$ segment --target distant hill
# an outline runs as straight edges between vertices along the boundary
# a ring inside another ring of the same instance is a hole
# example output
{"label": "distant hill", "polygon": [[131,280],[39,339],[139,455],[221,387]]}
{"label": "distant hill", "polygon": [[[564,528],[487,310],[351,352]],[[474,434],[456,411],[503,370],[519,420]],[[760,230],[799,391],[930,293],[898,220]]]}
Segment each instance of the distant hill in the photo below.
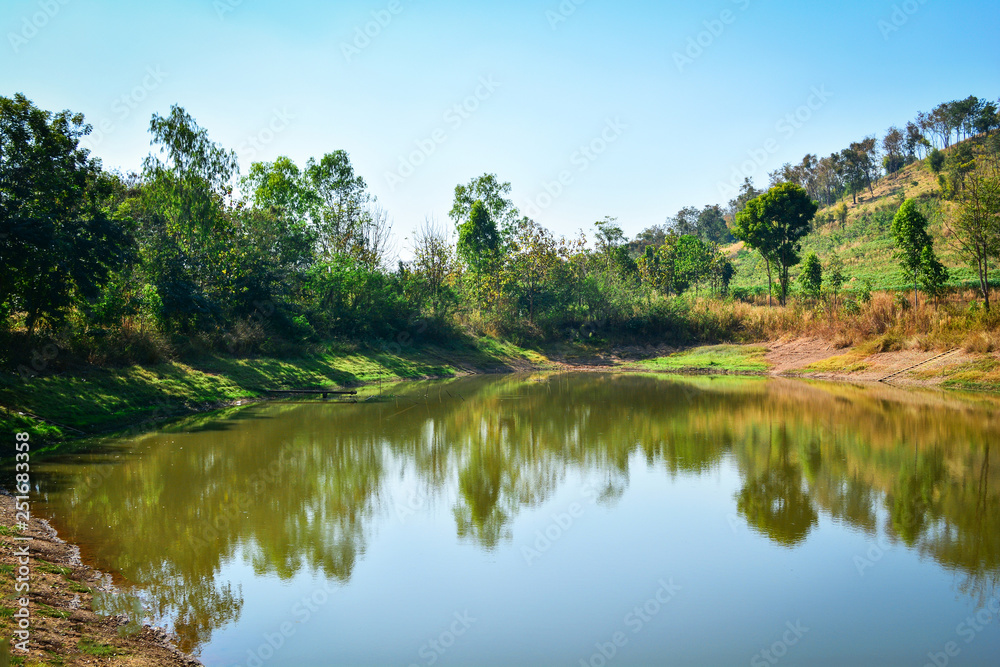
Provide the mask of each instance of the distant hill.
{"label": "distant hill", "polygon": [[[842,227],[834,212],[839,203],[819,210],[814,223],[814,229],[802,242],[802,257],[811,251],[816,252],[826,269],[834,253],[841,258],[848,281],[843,288],[848,291],[860,290],[866,279],[875,290],[897,290],[910,288],[894,256],[895,251],[891,235],[891,222],[900,205],[906,198],[914,198],[929,221],[929,229],[935,241],[935,250],[952,275],[948,285],[973,287],[976,283],[975,273],[962,262],[949,242],[946,222],[957,209],[957,202],[942,200],[937,178],[925,159],[914,162],[895,174],[882,178],[870,193],[866,190],[858,195],[858,201],[855,205],[848,194],[842,200],[848,207],[847,221]],[[766,271],[759,254],[736,243],[724,249],[733,261],[736,272],[731,287],[766,293]]]}

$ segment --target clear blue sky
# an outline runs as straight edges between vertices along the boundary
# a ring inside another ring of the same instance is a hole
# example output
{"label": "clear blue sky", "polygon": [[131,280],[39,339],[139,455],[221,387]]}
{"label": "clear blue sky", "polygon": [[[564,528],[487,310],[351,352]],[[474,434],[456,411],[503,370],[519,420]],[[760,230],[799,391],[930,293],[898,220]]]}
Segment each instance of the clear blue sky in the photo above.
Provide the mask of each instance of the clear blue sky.
{"label": "clear blue sky", "polygon": [[[473,2],[418,0],[317,1],[215,0],[4,0],[0,6],[0,96],[22,92],[44,109],[82,111],[104,133],[93,138],[93,150],[110,169],[137,170],[149,150],[148,119],[179,102],[221,144],[239,151],[244,172],[252,161],[288,155],[301,165],[310,157],[343,148],[389,213],[401,240],[428,214],[446,222],[455,184],[489,171],[512,183],[515,203],[558,234],[570,234],[608,215],[617,217],[629,237],[686,206],[725,202],[720,186],[742,167],[765,186],[768,172],[809,152],[825,155],[946,101],[971,95],[1000,98],[1000,14],[995,3],[982,0],[846,0],[818,3],[767,0],[718,0],[688,3],[596,0]],[[419,147],[430,153],[401,182],[391,178]],[[798,110],[804,122],[778,126],[783,117]],[[746,164],[755,153],[764,164]],[[367,27],[373,38],[356,39]],[[557,196],[546,198],[546,183]]]}

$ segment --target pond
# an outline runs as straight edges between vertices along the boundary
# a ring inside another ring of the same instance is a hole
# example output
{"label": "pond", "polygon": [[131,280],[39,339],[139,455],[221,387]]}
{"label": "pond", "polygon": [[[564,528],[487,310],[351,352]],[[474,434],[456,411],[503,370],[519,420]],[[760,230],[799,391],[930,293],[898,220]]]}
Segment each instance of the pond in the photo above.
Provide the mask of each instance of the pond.
{"label": "pond", "polygon": [[380,398],[374,388],[358,404],[311,401],[260,404],[197,418],[139,437],[94,442],[37,464],[35,506],[94,567],[111,574],[123,594],[102,600],[109,610],[141,600],[149,616],[172,629],[184,650],[196,653],[206,665],[702,665],[996,665],[1000,660],[1000,402],[997,398],[760,378],[688,378],[635,374],[567,373],[477,377],[399,385]]}

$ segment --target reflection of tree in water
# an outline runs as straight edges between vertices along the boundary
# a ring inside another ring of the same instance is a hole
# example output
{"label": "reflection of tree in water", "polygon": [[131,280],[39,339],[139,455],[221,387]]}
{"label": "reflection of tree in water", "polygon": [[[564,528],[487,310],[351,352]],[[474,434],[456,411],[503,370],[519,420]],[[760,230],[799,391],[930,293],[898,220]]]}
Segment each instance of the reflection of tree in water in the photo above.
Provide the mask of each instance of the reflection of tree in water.
{"label": "reflection of tree in water", "polygon": [[891,530],[908,546],[912,547],[926,530],[935,510],[934,505],[937,488],[944,477],[943,462],[943,453],[939,450],[932,450],[921,456],[917,455],[917,460],[911,463],[907,462],[900,471],[896,482],[886,496],[885,503],[889,513]]}
{"label": "reflection of tree in water", "polygon": [[[744,479],[734,503],[749,525],[779,545],[799,546],[818,520],[818,511],[871,534],[877,530],[876,509],[881,501],[890,513],[888,530],[912,547],[967,575],[964,591],[979,595],[995,586],[1000,564],[1000,518],[996,467],[990,468],[988,443],[998,436],[996,424],[960,410],[914,407],[846,388],[823,390],[778,382],[731,380],[677,382],[653,376],[550,376],[539,382],[508,378],[472,378],[452,384],[449,398],[414,389],[414,397],[394,403],[351,406],[270,406],[266,418],[222,423],[215,431],[153,437],[141,456],[127,457],[96,490],[72,481],[52,510],[66,519],[66,539],[103,544],[100,566],[145,589],[156,615],[174,618],[183,647],[197,648],[218,628],[240,617],[241,593],[217,581],[226,562],[242,556],[260,573],[288,579],[307,568],[346,583],[365,548],[366,536],[383,501],[387,462],[414,472],[416,483],[430,495],[457,491],[453,514],[457,534],[489,550],[503,542],[517,513],[545,502],[571,472],[594,480],[603,502],[613,503],[626,492],[635,455],[672,477],[704,474],[730,459]],[[94,474],[76,464],[66,466],[68,477]]]}
{"label": "reflection of tree in water", "polygon": [[747,476],[742,489],[737,493],[737,507],[739,514],[745,518],[750,526],[783,546],[793,546],[803,541],[812,527],[818,523],[818,516],[809,497],[803,490],[803,479],[801,467],[789,461],[790,444],[785,430],[781,427],[778,434],[778,461],[771,463],[771,453],[775,446],[773,439],[773,428],[768,425],[769,439],[766,447],[767,457],[763,470],[759,470]]}
{"label": "reflection of tree in water", "polygon": [[975,598],[981,606],[994,598],[1000,589],[1000,511],[995,477],[996,471],[991,466],[991,442],[987,440],[970,452],[968,464],[974,475],[967,480],[953,479],[942,480],[938,499],[935,505],[937,520],[933,529],[926,532],[916,547],[923,553],[931,556],[936,560],[963,573],[964,579],[958,586],[962,592]]}
{"label": "reflection of tree in water", "polygon": [[[486,442],[480,441],[472,443],[472,449],[458,476],[459,488],[459,500],[454,512],[459,537],[473,539],[487,549],[491,549],[510,534],[504,530],[509,516],[503,505],[499,504],[503,494],[509,497],[511,476],[517,476],[517,468],[511,466],[498,440],[491,443],[488,437]],[[491,435],[498,438],[497,433]]]}

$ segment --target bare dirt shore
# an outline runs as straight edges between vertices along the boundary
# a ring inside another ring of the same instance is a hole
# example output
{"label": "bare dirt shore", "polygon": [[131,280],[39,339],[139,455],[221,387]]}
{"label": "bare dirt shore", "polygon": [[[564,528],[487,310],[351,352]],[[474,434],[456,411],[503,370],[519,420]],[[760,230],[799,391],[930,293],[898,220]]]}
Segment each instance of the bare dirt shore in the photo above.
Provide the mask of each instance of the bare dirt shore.
{"label": "bare dirt shore", "polygon": [[795,338],[767,343],[766,359],[770,367],[769,375],[852,382],[886,382],[896,386],[933,388],[937,387],[963,389],[961,381],[966,381],[970,388],[981,391],[999,391],[1000,385],[995,368],[1000,366],[1000,352],[971,353],[961,348],[949,350],[911,348],[907,349],[867,354],[856,348],[837,349],[830,341],[817,338]]}
{"label": "bare dirt shore", "polygon": [[[0,646],[0,664],[47,665],[111,665],[131,667],[159,667],[196,666],[202,664],[173,647],[166,631],[133,623],[123,616],[101,616],[93,612],[93,594],[111,591],[107,576],[81,564],[77,548],[61,540],[47,523],[32,516],[25,530],[18,531],[14,497],[7,495],[0,495],[0,612],[0,635],[12,640],[11,648]],[[14,615],[19,609],[19,599],[27,597],[30,616],[30,635],[27,654],[14,646],[21,638],[14,635],[19,620]],[[17,554],[27,544],[30,593],[15,590],[23,557]],[[15,537],[31,537],[30,541],[19,541]]]}

